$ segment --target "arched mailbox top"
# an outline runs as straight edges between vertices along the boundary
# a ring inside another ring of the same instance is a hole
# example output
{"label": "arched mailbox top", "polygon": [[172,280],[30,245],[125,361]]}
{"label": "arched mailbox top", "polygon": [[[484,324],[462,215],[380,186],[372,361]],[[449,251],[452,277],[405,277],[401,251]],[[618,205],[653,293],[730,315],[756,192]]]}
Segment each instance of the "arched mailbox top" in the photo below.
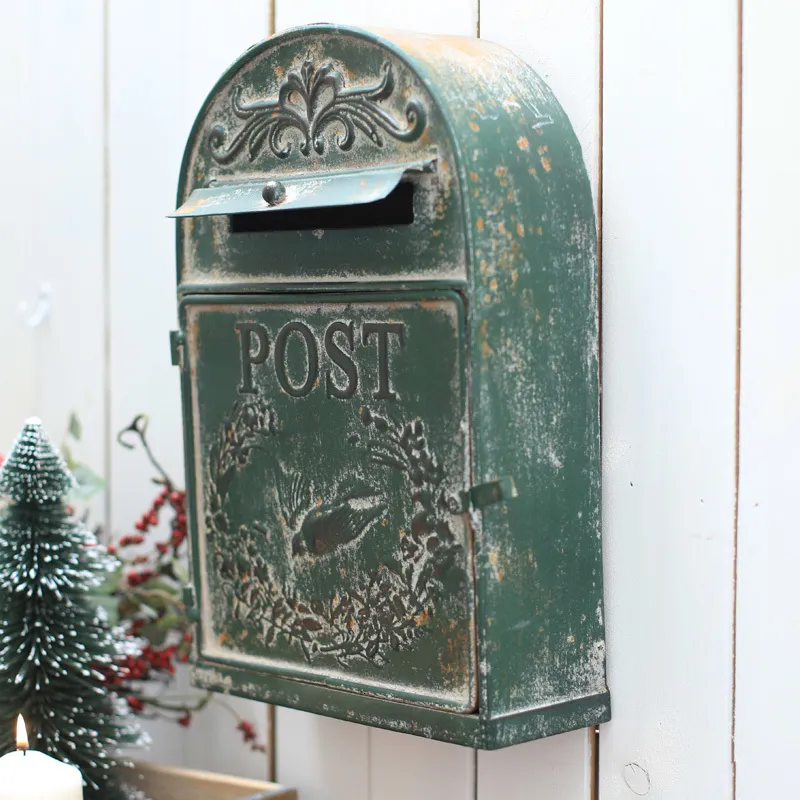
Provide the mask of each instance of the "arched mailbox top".
{"label": "arched mailbox top", "polygon": [[[592,198],[577,139],[560,105],[532,69],[506,49],[482,40],[387,31],[370,32],[354,28],[321,24],[286,31],[249,48],[222,76],[202,106],[188,141],[181,171],[176,216],[202,220],[179,228],[179,283],[185,291],[209,284],[230,285],[277,281],[286,283],[415,280],[466,282],[472,273],[475,290],[491,297],[505,280],[514,289],[534,261],[552,260],[549,250],[561,248],[562,240],[594,240]],[[252,239],[230,233],[270,233],[270,258],[265,260]],[[301,238],[305,257],[316,236],[314,268],[297,266],[296,247]],[[342,244],[353,241],[354,231],[360,247],[341,258]],[[413,184],[417,196],[403,195],[401,182]],[[270,197],[267,183],[278,183],[278,195]],[[489,253],[496,263],[495,275],[486,265]]]}

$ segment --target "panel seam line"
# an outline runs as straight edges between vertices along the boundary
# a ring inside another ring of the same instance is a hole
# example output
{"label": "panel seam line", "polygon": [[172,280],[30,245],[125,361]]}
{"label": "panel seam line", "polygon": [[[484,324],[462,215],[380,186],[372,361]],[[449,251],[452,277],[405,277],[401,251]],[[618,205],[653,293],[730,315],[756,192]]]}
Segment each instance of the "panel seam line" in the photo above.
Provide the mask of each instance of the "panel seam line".
{"label": "panel seam line", "polygon": [[733,593],[732,634],[732,661],[731,722],[731,763],[732,799],[736,800],[737,786],[735,741],[736,731],[737,665],[738,582],[739,493],[740,489],[740,427],[741,405],[742,275],[742,176],[743,154],[743,0],[737,0],[737,126],[736,159],[736,250],[735,258],[736,284],[735,350],[734,463],[733,543],[732,586]]}
{"label": "panel seam line", "polygon": [[102,11],[102,118],[103,155],[102,159],[103,181],[102,244],[103,364],[103,466],[105,482],[104,501],[104,516],[106,537],[110,535],[112,518],[111,478],[112,462],[112,433],[111,360],[111,250],[110,241],[111,215],[110,102],[110,0],[104,0]]}

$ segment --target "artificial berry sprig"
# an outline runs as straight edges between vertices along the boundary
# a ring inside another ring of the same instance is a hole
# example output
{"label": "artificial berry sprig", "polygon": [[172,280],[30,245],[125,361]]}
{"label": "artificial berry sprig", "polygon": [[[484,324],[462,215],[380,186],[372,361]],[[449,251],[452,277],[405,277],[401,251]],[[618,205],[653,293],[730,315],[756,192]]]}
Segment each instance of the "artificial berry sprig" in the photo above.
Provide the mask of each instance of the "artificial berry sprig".
{"label": "artificial berry sprig", "polygon": [[[154,456],[147,438],[147,416],[139,415],[118,436],[119,443],[129,449],[141,446],[158,475],[154,480],[159,488],[151,503],[134,524],[134,532],[123,535],[107,549],[121,561],[121,580],[116,590],[120,620],[124,623],[133,644],[140,639],[145,643],[134,655],[126,654],[107,674],[107,681],[127,703],[132,712],[143,716],[171,719],[183,727],[190,727],[195,715],[211,702],[223,705],[235,716],[237,730],[251,750],[265,752],[265,746],[259,742],[253,725],[237,715],[233,709],[215,695],[207,693],[188,700],[171,697],[162,691],[153,693],[154,684],[169,685],[176,671],[176,663],[188,663],[193,645],[193,630],[181,599],[183,577],[188,561],[188,522],[185,491],[178,488]],[[166,521],[169,529],[169,537],[161,539],[157,532]]]}

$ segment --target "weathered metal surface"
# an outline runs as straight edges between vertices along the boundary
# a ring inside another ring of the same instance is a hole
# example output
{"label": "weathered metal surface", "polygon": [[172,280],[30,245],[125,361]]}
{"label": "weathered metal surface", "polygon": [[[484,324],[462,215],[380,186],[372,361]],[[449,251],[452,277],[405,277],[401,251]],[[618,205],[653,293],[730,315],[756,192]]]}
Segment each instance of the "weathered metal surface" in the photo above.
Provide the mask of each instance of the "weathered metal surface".
{"label": "weathered metal surface", "polygon": [[595,232],[590,188],[575,135],[555,99],[530,68],[499,47],[480,41],[314,26],[285,33],[252,48],[222,77],[201,111],[187,146],[177,202],[226,182],[260,187],[252,202],[278,209],[291,197],[290,188],[379,168],[398,176],[414,165],[431,163],[431,171],[413,175],[413,223],[238,233],[225,213],[180,220],[177,234],[184,406],[199,644],[194,676],[202,686],[488,749],[606,720],[610,712],[605,677],[600,534]]}

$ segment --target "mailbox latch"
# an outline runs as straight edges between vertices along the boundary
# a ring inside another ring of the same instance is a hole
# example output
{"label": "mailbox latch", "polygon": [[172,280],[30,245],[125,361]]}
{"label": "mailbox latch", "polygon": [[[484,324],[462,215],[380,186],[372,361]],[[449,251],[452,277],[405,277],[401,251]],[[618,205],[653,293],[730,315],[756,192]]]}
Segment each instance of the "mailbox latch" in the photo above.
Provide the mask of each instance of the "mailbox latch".
{"label": "mailbox latch", "polygon": [[185,335],[180,331],[170,331],[170,341],[171,361],[172,365],[182,367],[182,360],[183,346],[185,342]]}
{"label": "mailbox latch", "polygon": [[518,491],[513,477],[507,476],[474,486],[451,497],[447,504],[452,513],[463,513],[473,509],[482,509],[488,506],[518,497]]}
{"label": "mailbox latch", "polygon": [[187,618],[191,623],[195,623],[199,622],[200,616],[197,608],[196,607],[193,587],[187,585],[183,587],[183,602]]}

